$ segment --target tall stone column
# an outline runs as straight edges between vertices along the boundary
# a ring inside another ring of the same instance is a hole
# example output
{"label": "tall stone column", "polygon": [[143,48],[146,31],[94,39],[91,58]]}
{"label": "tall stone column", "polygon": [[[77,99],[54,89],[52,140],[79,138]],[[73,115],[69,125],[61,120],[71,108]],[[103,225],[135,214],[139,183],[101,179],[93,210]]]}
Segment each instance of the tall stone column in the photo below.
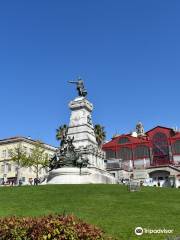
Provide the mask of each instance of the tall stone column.
{"label": "tall stone column", "polygon": [[98,148],[98,146],[95,135],[91,114],[93,109],[93,105],[84,97],[81,96],[76,98],[68,104],[71,111],[70,121],[67,135],[71,137],[75,137],[73,143],[75,147],[77,152],[81,153],[84,157],[88,158],[89,162],[89,167],[95,167],[101,169],[105,169],[104,159],[105,157],[105,152]]}
{"label": "tall stone column", "polygon": [[94,128],[92,122],[91,111],[92,113],[93,107],[93,106],[86,98],[82,97],[78,97],[69,103],[69,107],[71,111],[70,121],[69,126],[68,134],[70,137],[74,136],[74,140],[73,143],[76,148],[82,147],[86,147],[90,145],[97,146],[97,142],[95,137]]}

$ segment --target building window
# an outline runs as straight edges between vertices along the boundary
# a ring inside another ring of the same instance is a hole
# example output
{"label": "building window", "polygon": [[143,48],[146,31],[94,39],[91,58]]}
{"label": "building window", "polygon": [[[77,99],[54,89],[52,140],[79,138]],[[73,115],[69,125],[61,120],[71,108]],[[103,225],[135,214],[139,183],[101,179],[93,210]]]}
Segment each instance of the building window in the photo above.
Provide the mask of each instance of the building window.
{"label": "building window", "polygon": [[169,153],[168,141],[166,135],[163,133],[159,133],[161,132],[157,133],[153,136],[153,154],[156,156],[161,156],[168,155]]}
{"label": "building window", "polygon": [[156,165],[160,165],[169,164],[170,159],[169,156],[169,150],[168,139],[166,135],[164,133],[158,132],[153,137],[152,142],[153,148],[152,146],[153,160],[153,164]]}
{"label": "building window", "polygon": [[3,150],[2,153],[2,158],[6,158],[6,150]]}
{"label": "building window", "polygon": [[117,153],[117,158],[119,158],[123,160],[131,160],[132,158],[132,153],[131,149],[126,147],[122,147],[122,149],[121,147]]}
{"label": "building window", "polygon": [[116,157],[115,151],[111,150],[107,150],[106,153],[106,157],[107,159],[111,159]]}
{"label": "building window", "polygon": [[180,140],[177,140],[173,145],[173,150],[174,154],[180,154]]}
{"label": "building window", "polygon": [[7,154],[8,158],[11,158],[11,154],[13,150],[14,149],[8,149]]}
{"label": "building window", "polygon": [[11,164],[7,164],[8,166],[8,172],[11,172],[12,168],[12,165]]}
{"label": "building window", "polygon": [[114,176],[115,177],[116,176],[115,173],[111,173],[113,177]]}
{"label": "building window", "polygon": [[33,151],[33,148],[29,148],[27,154],[29,156],[31,156]]}
{"label": "building window", "polygon": [[149,148],[146,146],[137,146],[134,150],[134,158],[136,159],[140,159],[149,157]]}
{"label": "building window", "polygon": [[26,155],[27,153],[27,147],[25,146],[23,146],[23,150],[25,153]]}
{"label": "building window", "polygon": [[3,173],[4,175],[5,165],[1,165],[1,173]]}
{"label": "building window", "polygon": [[119,139],[118,143],[120,144],[124,144],[129,142],[129,139],[127,137],[123,137]]}

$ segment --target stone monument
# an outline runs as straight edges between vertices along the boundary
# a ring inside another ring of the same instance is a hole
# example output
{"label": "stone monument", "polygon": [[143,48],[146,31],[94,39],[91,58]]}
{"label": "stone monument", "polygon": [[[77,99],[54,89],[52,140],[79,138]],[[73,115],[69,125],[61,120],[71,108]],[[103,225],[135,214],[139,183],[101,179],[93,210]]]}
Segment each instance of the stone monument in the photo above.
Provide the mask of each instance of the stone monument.
{"label": "stone monument", "polygon": [[77,184],[100,183],[115,183],[115,178],[109,173],[105,169],[104,159],[105,157],[104,153],[97,143],[91,114],[93,110],[93,105],[86,98],[87,94],[87,90],[85,89],[84,84],[82,79],[78,79],[77,81],[70,81],[70,83],[75,84],[78,92],[78,96],[74,100],[69,103],[69,107],[71,111],[69,126],[64,131],[60,146],[57,152],[50,162],[50,171],[47,180],[47,184]]}

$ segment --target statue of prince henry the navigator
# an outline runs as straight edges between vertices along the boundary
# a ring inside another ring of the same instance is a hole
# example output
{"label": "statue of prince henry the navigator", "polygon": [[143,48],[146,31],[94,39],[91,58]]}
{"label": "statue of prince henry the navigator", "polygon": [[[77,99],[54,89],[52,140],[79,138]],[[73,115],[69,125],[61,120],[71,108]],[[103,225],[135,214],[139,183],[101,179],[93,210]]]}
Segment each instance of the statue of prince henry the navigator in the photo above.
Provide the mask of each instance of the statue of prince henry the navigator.
{"label": "statue of prince henry the navigator", "polygon": [[[60,145],[59,150],[58,148],[57,152],[50,161],[49,167],[50,169],[51,170],[67,166],[70,167],[79,167],[79,166],[83,167],[87,167],[89,161],[88,160],[83,158],[82,154],[78,153],[75,151],[75,147],[73,143],[74,141],[74,136],[72,137],[68,136],[68,127],[64,128],[66,129],[63,129],[61,142]],[[78,78],[77,81],[69,81],[69,83],[70,83],[76,84],[77,92],[78,90],[78,95],[81,97],[85,97],[87,94],[87,90],[85,89],[83,80],[80,78]]]}
{"label": "statue of prince henry the navigator", "polygon": [[84,97],[87,95],[87,90],[85,89],[83,80],[79,77],[77,80],[78,81],[69,81],[69,83],[76,84],[77,92],[78,90],[78,95]]}
{"label": "statue of prince henry the navigator", "polygon": [[46,182],[48,184],[79,184],[102,183],[115,183],[116,181],[114,177],[105,170],[104,161],[104,153],[98,148],[93,125],[91,119],[91,113],[93,109],[93,105],[86,99],[87,94],[87,90],[85,89],[83,80],[79,78],[75,81],[69,81],[69,83],[75,84],[78,93],[76,98],[69,103],[69,107],[71,111],[69,126],[65,125],[66,126],[64,130],[61,134],[61,143],[55,155],[51,160],[49,166],[50,170]]}

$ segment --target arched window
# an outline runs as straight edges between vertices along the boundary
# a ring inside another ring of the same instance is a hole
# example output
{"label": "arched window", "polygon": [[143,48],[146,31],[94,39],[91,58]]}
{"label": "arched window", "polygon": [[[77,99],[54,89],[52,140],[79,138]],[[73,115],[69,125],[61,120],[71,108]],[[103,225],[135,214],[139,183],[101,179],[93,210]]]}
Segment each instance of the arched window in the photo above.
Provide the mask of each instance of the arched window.
{"label": "arched window", "polygon": [[164,133],[158,132],[153,136],[152,143],[153,147],[152,145],[153,160],[153,164],[158,165],[168,164],[170,161],[169,154],[169,150],[168,139],[166,135]]}
{"label": "arched window", "polygon": [[149,157],[149,148],[147,146],[141,145],[142,146],[137,146],[134,150],[134,155],[135,159],[139,159],[138,158],[140,159]]}
{"label": "arched window", "polygon": [[177,140],[173,145],[173,152],[176,154],[180,154],[180,140]]}
{"label": "arched window", "polygon": [[132,153],[131,149],[126,147],[122,147],[122,149],[121,147],[117,153],[117,158],[119,158],[123,160],[131,160],[132,158]]}
{"label": "arched window", "polygon": [[159,132],[157,133],[153,136],[153,154],[158,156],[167,155],[169,154],[168,142],[167,137],[164,133]]}
{"label": "arched window", "polygon": [[120,144],[124,144],[129,142],[129,139],[127,137],[123,137],[119,139],[118,143]]}
{"label": "arched window", "polygon": [[106,150],[106,159],[112,159],[116,157],[115,151],[111,150]]}

